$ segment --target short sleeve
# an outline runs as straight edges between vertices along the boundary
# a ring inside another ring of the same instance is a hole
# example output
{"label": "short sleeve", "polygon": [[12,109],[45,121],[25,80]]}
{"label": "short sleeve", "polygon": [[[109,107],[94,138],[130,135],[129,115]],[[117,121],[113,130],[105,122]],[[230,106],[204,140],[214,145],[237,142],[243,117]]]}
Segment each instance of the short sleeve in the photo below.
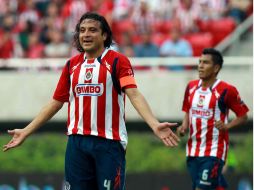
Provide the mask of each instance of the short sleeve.
{"label": "short sleeve", "polygon": [[228,92],[226,98],[226,103],[229,108],[230,109],[239,117],[240,117],[246,114],[249,110],[247,106],[242,100],[239,94],[239,93],[235,87],[231,86],[228,88]]}
{"label": "short sleeve", "polygon": [[68,102],[69,100],[69,93],[70,85],[70,81],[69,66],[70,62],[68,61],[66,65],[64,67],[56,88],[53,97],[53,99],[57,100],[61,102]]}
{"label": "short sleeve", "polygon": [[122,89],[131,88],[135,88],[137,87],[134,76],[134,73],[131,65],[130,62],[127,57],[121,56],[117,65],[117,76],[120,82],[120,85]]}
{"label": "short sleeve", "polygon": [[182,111],[187,112],[189,112],[190,107],[189,98],[189,84],[188,84],[185,90],[184,98],[182,107]]}

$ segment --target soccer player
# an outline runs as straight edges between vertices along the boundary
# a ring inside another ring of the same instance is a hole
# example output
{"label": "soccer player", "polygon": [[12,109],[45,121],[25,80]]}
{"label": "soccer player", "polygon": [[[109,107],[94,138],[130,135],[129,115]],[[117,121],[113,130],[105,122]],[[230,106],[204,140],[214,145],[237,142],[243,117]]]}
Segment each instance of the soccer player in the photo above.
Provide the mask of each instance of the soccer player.
{"label": "soccer player", "polygon": [[[186,146],[187,166],[192,179],[192,190],[212,190],[227,186],[226,182],[221,173],[222,172],[222,168],[226,160],[228,148],[229,138],[228,131],[233,128],[244,123],[247,119],[248,108],[241,99],[237,89],[233,86],[217,78],[217,75],[222,67],[223,63],[223,58],[220,52],[212,48],[208,48],[203,50],[202,54],[199,60],[198,70],[199,76],[199,80],[194,80],[189,82],[186,89],[182,109],[185,113],[185,115],[181,126],[177,129],[177,133],[181,136],[185,134],[189,127],[189,138]],[[232,121],[228,122],[228,118],[229,110],[231,110],[237,115]]]}
{"label": "soccer player", "polygon": [[66,150],[65,163],[65,175],[66,181],[71,190],[123,190],[125,187],[125,152],[127,144],[127,133],[125,123],[124,103],[126,94],[134,107],[154,132],[163,142],[166,146],[173,147],[177,146],[179,139],[170,128],[178,124],[169,122],[160,123],[153,115],[150,108],[142,94],[138,91],[131,65],[127,57],[109,48],[112,43],[112,32],[107,22],[104,17],[91,12],[83,14],[76,26],[74,37],[74,45],[81,53],[69,59],[64,67],[60,78],[52,99],[41,111],[29,125],[22,129],[9,130],[8,133],[13,136],[9,143],[3,146],[3,152],[22,144],[25,139],[52,117],[62,108],[64,102],[68,102],[68,114],[67,125],[68,142]]}

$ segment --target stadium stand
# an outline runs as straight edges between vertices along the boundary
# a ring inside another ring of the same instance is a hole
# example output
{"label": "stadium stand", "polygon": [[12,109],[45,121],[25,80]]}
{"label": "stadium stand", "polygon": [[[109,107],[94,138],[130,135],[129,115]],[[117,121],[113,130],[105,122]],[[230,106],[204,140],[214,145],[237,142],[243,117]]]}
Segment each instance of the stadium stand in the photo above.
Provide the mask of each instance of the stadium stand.
{"label": "stadium stand", "polygon": [[[253,12],[253,1],[247,0],[243,1],[244,5],[239,4],[232,0],[228,1],[186,0],[153,1],[143,0],[84,0],[30,0],[26,1],[16,0],[4,1],[6,0],[0,0],[0,38],[3,39],[0,44],[0,58],[44,58],[51,57],[46,52],[46,47],[58,38],[53,32],[62,33],[61,42],[58,43],[67,44],[71,50],[72,33],[76,22],[83,13],[87,11],[95,11],[105,16],[111,25],[117,46],[121,49],[122,43],[122,32],[129,32],[134,45],[141,42],[139,32],[148,28],[152,31],[152,41],[159,46],[166,40],[170,38],[169,31],[177,23],[181,28],[185,38],[192,45],[194,56],[199,55],[202,47],[212,46],[214,47],[233,31],[237,26]],[[68,57],[76,53],[74,49],[63,55],[60,57]],[[190,19],[191,26],[183,20],[186,18]],[[156,5],[161,4],[161,8],[156,7]],[[213,14],[208,14],[211,9]]]}

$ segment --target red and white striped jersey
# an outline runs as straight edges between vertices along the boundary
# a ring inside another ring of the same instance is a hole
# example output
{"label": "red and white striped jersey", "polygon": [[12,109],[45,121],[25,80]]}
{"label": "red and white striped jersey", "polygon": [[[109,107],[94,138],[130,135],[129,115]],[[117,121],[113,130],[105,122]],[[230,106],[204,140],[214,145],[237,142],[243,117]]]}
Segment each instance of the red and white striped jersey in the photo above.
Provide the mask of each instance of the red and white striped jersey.
{"label": "red and white striped jersey", "polygon": [[215,126],[215,121],[221,120],[225,123],[228,123],[228,118],[229,110],[232,110],[236,115],[238,117],[245,115],[248,111],[248,107],[242,101],[236,88],[229,84],[218,79],[211,88],[204,88],[201,86],[202,80],[196,80],[189,82],[187,87],[185,93],[182,110],[189,114],[189,138],[186,147],[186,155],[195,157],[212,156],[217,157],[223,160],[226,160],[229,139],[228,135],[228,131],[224,131],[218,130]]}
{"label": "red and white striped jersey", "polygon": [[[125,94],[122,89],[131,88],[136,88],[132,67],[128,59],[123,55],[110,49],[105,49],[102,55],[96,59],[86,59],[84,52],[70,59],[64,67],[56,89],[53,98],[62,102],[68,102],[68,109],[67,134],[69,135],[74,134],[99,136],[107,139],[120,140],[123,146],[127,147],[127,133],[125,123]],[[119,88],[117,90],[117,83]]]}

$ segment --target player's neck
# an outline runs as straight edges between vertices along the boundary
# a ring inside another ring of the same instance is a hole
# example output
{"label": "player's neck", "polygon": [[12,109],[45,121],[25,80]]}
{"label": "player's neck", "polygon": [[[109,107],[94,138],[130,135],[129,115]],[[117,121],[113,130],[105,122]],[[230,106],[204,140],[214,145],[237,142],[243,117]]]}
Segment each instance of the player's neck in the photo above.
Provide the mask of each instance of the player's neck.
{"label": "player's neck", "polygon": [[205,88],[209,88],[210,87],[216,82],[217,78],[213,78],[209,79],[202,79],[202,87]]}
{"label": "player's neck", "polygon": [[103,47],[101,47],[101,48],[95,51],[90,51],[92,52],[87,51],[85,54],[86,58],[89,59],[94,59],[100,56],[101,56],[101,55],[103,52],[105,48]]}

